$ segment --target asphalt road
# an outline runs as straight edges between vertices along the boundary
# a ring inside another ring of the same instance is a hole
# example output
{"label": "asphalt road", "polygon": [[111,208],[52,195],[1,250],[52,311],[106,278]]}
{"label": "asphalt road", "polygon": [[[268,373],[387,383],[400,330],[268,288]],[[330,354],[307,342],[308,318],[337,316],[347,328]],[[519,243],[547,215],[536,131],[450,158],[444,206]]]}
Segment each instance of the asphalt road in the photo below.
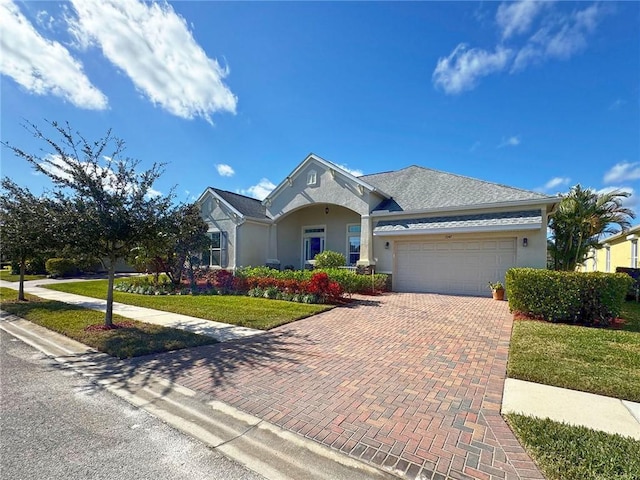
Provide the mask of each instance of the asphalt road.
{"label": "asphalt road", "polygon": [[265,480],[263,477],[164,424],[159,420],[105,391],[85,377],[62,366],[0,329],[0,478],[15,480],[61,479],[68,480],[125,480],[196,479]]}

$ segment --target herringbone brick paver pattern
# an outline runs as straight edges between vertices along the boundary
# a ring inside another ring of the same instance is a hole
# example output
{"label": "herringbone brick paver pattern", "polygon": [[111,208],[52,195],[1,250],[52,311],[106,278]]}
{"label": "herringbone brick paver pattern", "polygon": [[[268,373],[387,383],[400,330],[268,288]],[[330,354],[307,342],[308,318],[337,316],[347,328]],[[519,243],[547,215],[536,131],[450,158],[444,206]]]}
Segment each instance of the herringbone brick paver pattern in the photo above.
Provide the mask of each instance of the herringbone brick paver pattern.
{"label": "herringbone brick paver pattern", "polygon": [[378,297],[360,298],[361,302],[348,307],[343,307],[240,341],[167,354],[134,362],[178,383],[403,477],[411,479],[544,479],[500,415],[500,409],[512,320],[506,303],[480,298],[419,294],[389,294]]}

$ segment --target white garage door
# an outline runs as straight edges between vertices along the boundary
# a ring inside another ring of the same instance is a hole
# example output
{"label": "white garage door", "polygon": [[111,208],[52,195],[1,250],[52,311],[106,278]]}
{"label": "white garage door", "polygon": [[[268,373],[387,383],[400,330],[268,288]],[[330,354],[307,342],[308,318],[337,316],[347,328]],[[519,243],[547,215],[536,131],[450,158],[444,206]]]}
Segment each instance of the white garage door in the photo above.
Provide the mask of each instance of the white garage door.
{"label": "white garage door", "polygon": [[396,242],[395,290],[407,292],[424,292],[479,295],[485,296],[489,293],[487,282],[499,280],[503,282],[506,271],[516,264],[516,238],[501,238],[497,239],[473,240],[418,241]]}

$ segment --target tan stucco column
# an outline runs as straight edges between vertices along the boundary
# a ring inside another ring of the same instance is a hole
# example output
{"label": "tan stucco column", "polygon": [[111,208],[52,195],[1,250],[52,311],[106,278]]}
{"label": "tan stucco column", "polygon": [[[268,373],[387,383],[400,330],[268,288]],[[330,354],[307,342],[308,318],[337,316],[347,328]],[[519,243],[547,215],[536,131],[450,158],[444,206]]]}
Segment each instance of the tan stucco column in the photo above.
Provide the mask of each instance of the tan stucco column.
{"label": "tan stucco column", "polygon": [[376,264],[373,258],[373,240],[372,221],[370,215],[361,215],[361,234],[360,255],[360,259],[357,263],[357,265],[367,266]]}
{"label": "tan stucco column", "polygon": [[267,255],[266,264],[279,264],[277,245],[277,225],[272,223],[269,227],[269,233]]}

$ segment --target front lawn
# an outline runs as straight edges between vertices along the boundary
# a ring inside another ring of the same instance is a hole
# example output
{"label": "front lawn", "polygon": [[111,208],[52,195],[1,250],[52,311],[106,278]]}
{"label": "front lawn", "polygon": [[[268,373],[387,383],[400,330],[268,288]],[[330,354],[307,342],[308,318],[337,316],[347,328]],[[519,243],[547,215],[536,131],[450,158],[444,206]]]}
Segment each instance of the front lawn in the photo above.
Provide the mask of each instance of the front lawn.
{"label": "front lawn", "polygon": [[640,307],[637,303],[626,302],[623,312],[623,317],[627,322],[623,330],[603,329],[527,320],[516,320],[513,327],[508,364],[508,377],[583,391],[639,402],[640,398],[640,328]]}
{"label": "front lawn", "polygon": [[[7,269],[0,269],[0,280],[3,280],[13,282],[18,282],[20,279],[20,275],[15,275],[11,273],[11,270]],[[25,281],[32,280],[36,280],[46,278],[46,275],[25,275],[24,278]]]}
{"label": "front lawn", "polygon": [[180,330],[134,321],[114,314],[114,323],[126,322],[129,327],[110,330],[89,331],[85,328],[92,325],[101,326],[104,322],[104,313],[60,302],[42,299],[36,296],[27,295],[28,302],[18,302],[16,291],[8,288],[0,288],[0,302],[3,310],[76,340],[97,350],[119,358],[127,358],[215,343],[216,339]]}
{"label": "front lawn", "polygon": [[602,480],[606,479],[631,480],[640,480],[640,441],[629,438],[556,422],[548,419],[541,419],[514,414],[509,414],[505,417],[518,438],[548,480]]}
{"label": "front lawn", "polygon": [[[160,296],[144,295],[114,291],[114,301],[121,303],[176,313],[251,328],[266,330],[328,310],[333,307],[329,305],[306,304],[234,295],[176,295]],[[107,286],[107,280],[95,280],[97,281],[75,282],[47,285],[50,289],[106,300]]]}

